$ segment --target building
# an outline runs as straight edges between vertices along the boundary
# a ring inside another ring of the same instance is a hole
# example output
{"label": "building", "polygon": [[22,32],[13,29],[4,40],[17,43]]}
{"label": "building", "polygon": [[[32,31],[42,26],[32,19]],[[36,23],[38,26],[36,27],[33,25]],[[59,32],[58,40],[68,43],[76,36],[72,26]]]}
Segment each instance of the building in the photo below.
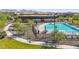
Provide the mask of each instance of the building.
{"label": "building", "polygon": [[53,13],[47,13],[43,12],[45,13],[39,12],[33,12],[35,13],[31,12],[26,12],[28,13],[16,13],[16,15],[18,15],[22,20],[23,21],[28,21],[26,20],[31,19],[35,21],[55,21],[53,20],[57,17],[53,15],[55,14]]}

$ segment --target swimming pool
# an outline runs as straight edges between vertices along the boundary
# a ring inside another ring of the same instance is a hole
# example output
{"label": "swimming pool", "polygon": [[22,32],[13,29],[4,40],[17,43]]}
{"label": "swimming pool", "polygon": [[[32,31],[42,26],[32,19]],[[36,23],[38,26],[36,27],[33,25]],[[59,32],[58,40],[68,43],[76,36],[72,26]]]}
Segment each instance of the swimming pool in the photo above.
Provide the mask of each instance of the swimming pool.
{"label": "swimming pool", "polygon": [[45,30],[47,31],[58,30],[68,32],[77,32],[75,33],[79,32],[79,30],[66,24],[54,24],[56,25],[52,24],[49,24],[45,25]]}

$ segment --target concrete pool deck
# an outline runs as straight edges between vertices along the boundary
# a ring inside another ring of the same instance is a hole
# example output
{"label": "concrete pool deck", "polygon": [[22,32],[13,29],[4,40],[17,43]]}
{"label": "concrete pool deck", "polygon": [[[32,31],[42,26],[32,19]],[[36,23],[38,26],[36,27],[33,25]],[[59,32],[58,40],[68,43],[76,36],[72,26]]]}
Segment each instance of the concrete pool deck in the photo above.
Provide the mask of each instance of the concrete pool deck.
{"label": "concrete pool deck", "polygon": [[[73,25],[71,25],[67,23],[64,24],[68,24],[66,25],[70,26],[78,30],[79,30],[79,28]],[[79,35],[79,33],[70,33],[72,34]]]}

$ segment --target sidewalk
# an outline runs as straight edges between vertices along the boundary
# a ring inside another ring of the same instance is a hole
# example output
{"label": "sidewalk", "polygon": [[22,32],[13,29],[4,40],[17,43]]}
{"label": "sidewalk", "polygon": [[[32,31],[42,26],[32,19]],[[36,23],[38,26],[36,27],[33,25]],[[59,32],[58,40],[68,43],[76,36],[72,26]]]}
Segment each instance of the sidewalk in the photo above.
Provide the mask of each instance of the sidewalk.
{"label": "sidewalk", "polygon": [[64,45],[58,45],[57,49],[58,48],[69,49],[79,49],[79,47],[74,46]]}

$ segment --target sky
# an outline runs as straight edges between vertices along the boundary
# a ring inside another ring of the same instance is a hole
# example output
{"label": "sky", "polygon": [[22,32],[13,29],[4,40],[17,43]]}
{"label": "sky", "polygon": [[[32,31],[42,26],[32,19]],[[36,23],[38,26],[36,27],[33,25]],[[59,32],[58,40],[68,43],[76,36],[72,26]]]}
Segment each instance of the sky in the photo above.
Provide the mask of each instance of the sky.
{"label": "sky", "polygon": [[[62,12],[79,12],[79,0],[0,0],[0,9],[29,9],[27,10],[32,9],[37,11],[49,11]],[[41,9],[42,9],[43,10],[41,10]]]}
{"label": "sky", "polygon": [[45,11],[52,12],[79,12],[79,9],[32,9],[32,10],[36,11],[40,11],[47,12]]}

